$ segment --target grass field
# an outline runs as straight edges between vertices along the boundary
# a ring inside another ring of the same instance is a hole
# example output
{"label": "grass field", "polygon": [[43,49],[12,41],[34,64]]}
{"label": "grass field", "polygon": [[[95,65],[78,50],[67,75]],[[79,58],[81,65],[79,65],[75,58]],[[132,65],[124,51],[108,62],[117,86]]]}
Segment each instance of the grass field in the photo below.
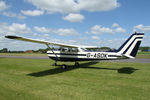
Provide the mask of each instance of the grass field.
{"label": "grass field", "polygon": [[138,53],[136,58],[143,58],[150,59],[150,52],[140,52]]}
{"label": "grass field", "polygon": [[0,100],[149,100],[150,96],[150,63],[126,63],[102,62],[98,63],[94,62],[80,62],[81,66],[77,68],[72,67],[73,63],[69,63],[70,66],[71,67],[65,70],[51,66],[53,61],[49,60],[35,59],[28,59],[6,58],[0,58]]}

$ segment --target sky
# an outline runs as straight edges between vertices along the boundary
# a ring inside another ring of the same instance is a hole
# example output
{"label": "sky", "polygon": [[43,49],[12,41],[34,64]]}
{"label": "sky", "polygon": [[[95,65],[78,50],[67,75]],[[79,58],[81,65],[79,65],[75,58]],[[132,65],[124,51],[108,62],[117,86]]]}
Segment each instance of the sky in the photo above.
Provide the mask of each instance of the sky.
{"label": "sky", "polygon": [[0,49],[7,48],[10,50],[36,50],[42,48],[46,48],[46,46],[41,44],[25,42],[3,38],[7,35],[11,35],[20,36],[28,38],[43,40],[53,42],[69,44],[76,45],[80,45],[97,46],[101,47],[105,46],[118,49],[128,37],[134,32],[139,32],[146,33],[143,40],[141,46],[150,46],[150,12],[149,14],[150,6],[150,0],[0,0]]}

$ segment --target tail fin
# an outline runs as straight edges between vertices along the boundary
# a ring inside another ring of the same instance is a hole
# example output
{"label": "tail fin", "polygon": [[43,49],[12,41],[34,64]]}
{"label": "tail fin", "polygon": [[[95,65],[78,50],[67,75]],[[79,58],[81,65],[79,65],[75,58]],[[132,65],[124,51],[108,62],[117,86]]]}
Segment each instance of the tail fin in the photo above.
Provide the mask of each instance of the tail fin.
{"label": "tail fin", "polygon": [[128,39],[129,40],[126,40],[124,44],[118,49],[118,53],[123,55],[129,58],[133,58],[136,57],[137,52],[143,38],[144,34],[145,33],[136,33],[135,31],[135,33],[131,35]]}

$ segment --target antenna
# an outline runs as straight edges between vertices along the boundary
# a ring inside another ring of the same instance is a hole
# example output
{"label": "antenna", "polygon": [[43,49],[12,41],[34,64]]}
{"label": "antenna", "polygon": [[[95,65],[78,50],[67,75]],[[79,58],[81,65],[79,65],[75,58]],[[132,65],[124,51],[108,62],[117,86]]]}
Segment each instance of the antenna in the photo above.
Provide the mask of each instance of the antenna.
{"label": "antenna", "polygon": [[137,34],[136,30],[134,34]]}

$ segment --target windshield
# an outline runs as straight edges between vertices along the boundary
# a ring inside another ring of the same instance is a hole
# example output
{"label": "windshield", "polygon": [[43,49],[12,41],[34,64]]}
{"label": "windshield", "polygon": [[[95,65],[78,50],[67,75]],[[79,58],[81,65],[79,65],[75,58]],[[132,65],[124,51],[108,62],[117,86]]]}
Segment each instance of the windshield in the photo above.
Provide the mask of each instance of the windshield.
{"label": "windshield", "polygon": [[80,48],[84,51],[89,51],[85,48]]}

